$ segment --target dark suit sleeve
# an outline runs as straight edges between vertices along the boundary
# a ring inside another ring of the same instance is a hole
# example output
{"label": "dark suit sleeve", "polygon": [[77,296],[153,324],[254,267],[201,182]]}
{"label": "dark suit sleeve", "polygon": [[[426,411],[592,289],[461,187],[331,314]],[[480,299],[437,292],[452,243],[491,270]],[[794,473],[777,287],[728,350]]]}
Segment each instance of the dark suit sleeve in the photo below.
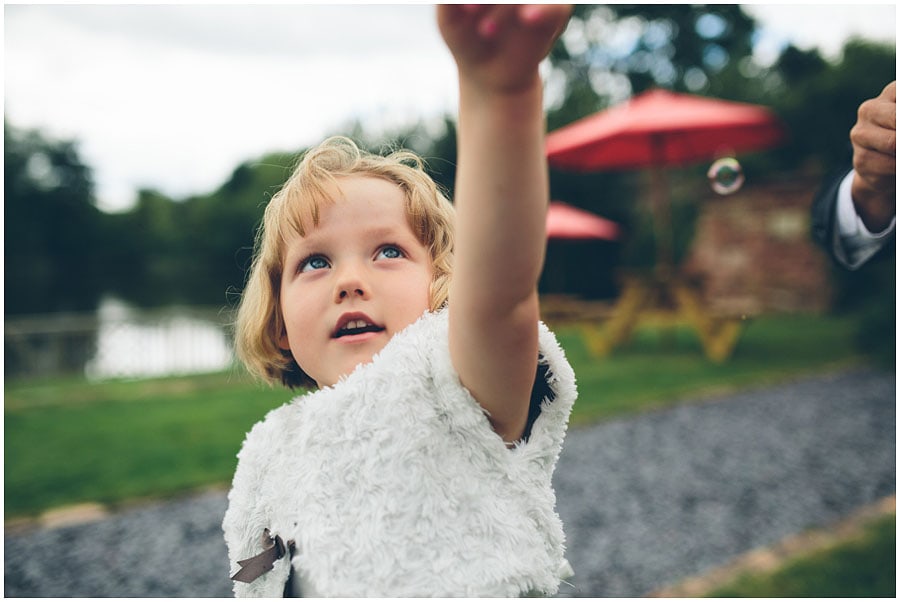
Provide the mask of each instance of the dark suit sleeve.
{"label": "dark suit sleeve", "polygon": [[811,233],[815,242],[819,244],[836,264],[845,269],[855,270],[860,268],[864,265],[893,255],[895,247],[895,239],[893,235],[885,239],[880,248],[861,262],[852,267],[848,264],[848,260],[837,232],[837,214],[838,194],[840,186],[845,177],[852,171],[852,165],[849,159],[842,168],[835,171],[828,177],[814,198],[811,210]]}
{"label": "dark suit sleeve", "polygon": [[836,210],[838,198],[838,192],[841,182],[852,169],[852,165],[848,164],[832,173],[825,182],[814,198],[811,211],[812,236],[815,241],[822,246],[831,257],[835,260],[834,241],[834,230],[836,226]]}

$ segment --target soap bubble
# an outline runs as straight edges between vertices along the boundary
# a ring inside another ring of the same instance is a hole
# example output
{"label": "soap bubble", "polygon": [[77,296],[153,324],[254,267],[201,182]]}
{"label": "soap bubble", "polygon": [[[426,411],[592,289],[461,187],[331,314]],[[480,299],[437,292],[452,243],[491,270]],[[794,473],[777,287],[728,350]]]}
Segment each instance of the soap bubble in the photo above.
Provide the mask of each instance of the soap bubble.
{"label": "soap bubble", "polygon": [[717,160],[711,165],[707,173],[711,188],[717,193],[721,195],[726,195],[731,194],[739,190],[744,183],[745,179],[741,165],[735,158],[729,157],[725,157]]}

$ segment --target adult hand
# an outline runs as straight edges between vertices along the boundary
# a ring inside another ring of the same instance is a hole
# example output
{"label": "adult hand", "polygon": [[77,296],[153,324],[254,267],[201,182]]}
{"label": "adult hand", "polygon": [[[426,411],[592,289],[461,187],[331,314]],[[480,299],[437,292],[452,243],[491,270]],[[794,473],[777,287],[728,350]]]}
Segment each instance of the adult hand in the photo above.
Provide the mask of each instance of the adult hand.
{"label": "adult hand", "polygon": [[441,33],[457,64],[461,79],[487,92],[512,93],[528,89],[540,81],[537,67],[550,50],[554,42],[564,29],[572,10],[570,5],[438,5],[438,23]]}
{"label": "adult hand", "polygon": [[887,85],[877,97],[864,102],[859,106],[857,123],[851,128],[850,137],[853,148],[853,165],[855,173],[851,187],[851,194],[858,214],[866,227],[873,232],[882,231],[889,225],[896,212],[896,80]]}

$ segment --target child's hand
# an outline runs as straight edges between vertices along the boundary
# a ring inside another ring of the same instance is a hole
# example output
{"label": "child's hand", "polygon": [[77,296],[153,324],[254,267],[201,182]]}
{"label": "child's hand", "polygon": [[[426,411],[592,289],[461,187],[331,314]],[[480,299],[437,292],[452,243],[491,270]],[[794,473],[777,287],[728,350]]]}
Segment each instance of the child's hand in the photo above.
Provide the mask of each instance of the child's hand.
{"label": "child's hand", "polygon": [[438,23],[440,31],[458,66],[461,80],[473,84],[485,92],[509,93],[527,89],[540,82],[537,68],[565,27],[571,12],[571,5],[438,5]]}

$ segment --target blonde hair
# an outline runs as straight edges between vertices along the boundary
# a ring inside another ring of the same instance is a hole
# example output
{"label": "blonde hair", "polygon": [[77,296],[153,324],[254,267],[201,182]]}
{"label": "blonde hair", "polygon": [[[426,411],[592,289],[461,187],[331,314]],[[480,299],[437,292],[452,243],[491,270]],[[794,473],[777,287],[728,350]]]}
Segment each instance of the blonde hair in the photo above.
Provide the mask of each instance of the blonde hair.
{"label": "blonde hair", "polygon": [[279,382],[288,387],[315,386],[315,382],[300,368],[289,351],[281,349],[278,344],[285,328],[280,306],[280,291],[286,241],[297,233],[301,236],[318,226],[322,204],[335,202],[326,194],[326,185],[343,176],[359,175],[382,178],[399,186],[405,195],[408,223],[419,242],[428,250],[432,261],[433,279],[430,289],[430,308],[433,312],[447,301],[452,264],[454,208],[425,170],[423,161],[411,151],[396,151],[384,157],[361,150],[350,138],[332,137],[306,152],[284,185],[268,204],[256,236],[253,261],[239,307],[235,329],[235,343],[237,355],[251,373],[271,383]]}

